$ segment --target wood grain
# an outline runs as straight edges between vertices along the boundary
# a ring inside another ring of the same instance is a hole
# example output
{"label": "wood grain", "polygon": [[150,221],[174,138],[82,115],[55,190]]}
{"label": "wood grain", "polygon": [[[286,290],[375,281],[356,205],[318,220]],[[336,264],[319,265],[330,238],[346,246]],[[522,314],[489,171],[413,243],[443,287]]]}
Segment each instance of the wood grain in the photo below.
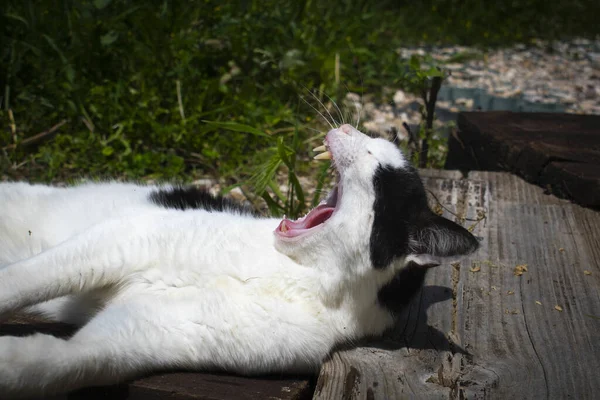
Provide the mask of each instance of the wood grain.
{"label": "wood grain", "polygon": [[600,207],[600,116],[548,113],[515,113],[503,112],[461,112],[458,117],[458,131],[449,138],[449,151],[446,163],[446,169],[501,171],[510,171],[518,174],[530,182],[540,185],[560,197],[572,199],[580,204],[592,207]]}
{"label": "wood grain", "polygon": [[[482,238],[481,249],[459,265],[438,267],[429,274],[423,291],[404,314],[395,329],[382,340],[367,343],[358,348],[337,352],[323,366],[317,384],[314,399],[479,398],[567,398],[582,399],[593,398],[600,390],[600,381],[596,376],[600,366],[600,214],[545,194],[542,189],[507,173],[472,172],[467,179],[459,179],[454,171],[423,171],[424,182],[446,209],[444,215],[452,219],[456,218],[451,212],[467,219],[477,219],[478,211],[484,210],[486,217],[473,228],[474,234]],[[527,271],[520,276],[514,274],[515,266],[526,264]],[[476,223],[466,220],[465,227]]]}

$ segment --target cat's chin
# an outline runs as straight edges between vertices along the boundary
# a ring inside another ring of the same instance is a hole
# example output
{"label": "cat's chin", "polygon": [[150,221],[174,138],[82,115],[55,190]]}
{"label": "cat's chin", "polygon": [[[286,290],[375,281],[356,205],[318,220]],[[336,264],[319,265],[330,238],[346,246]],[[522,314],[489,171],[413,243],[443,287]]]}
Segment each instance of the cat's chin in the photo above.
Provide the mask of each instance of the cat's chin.
{"label": "cat's chin", "polygon": [[304,216],[295,220],[291,220],[284,217],[274,232],[277,238],[283,241],[290,242],[294,242],[312,234],[316,233],[324,227],[329,219],[334,215],[338,208],[338,203],[341,196],[341,183],[338,183],[331,192],[327,199],[323,201]]}

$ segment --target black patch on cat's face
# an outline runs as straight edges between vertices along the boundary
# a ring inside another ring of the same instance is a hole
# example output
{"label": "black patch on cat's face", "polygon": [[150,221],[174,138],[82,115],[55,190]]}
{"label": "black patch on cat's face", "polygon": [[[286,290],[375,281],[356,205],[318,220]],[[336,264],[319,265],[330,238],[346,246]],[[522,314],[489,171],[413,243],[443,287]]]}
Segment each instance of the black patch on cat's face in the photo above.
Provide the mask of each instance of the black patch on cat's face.
{"label": "black patch on cat's face", "polygon": [[396,258],[409,253],[410,226],[416,224],[419,216],[429,211],[426,194],[422,183],[414,168],[410,167],[400,169],[379,166],[373,178],[375,192],[374,217],[370,241],[370,255],[372,263],[375,268],[385,268]]}
{"label": "black patch on cat's face", "polygon": [[386,268],[394,259],[411,254],[426,254],[438,257],[445,257],[465,255],[470,253],[477,249],[479,243],[475,237],[464,228],[453,222],[435,214],[429,209],[425,189],[415,169],[411,167],[395,169],[381,166],[376,170],[373,180],[375,192],[374,217],[370,241],[370,254],[372,263],[375,268]]}
{"label": "black patch on cat's face", "polygon": [[149,200],[156,205],[166,208],[171,208],[180,210],[197,209],[202,209],[208,211],[213,211],[222,212],[226,211],[249,215],[257,216],[257,213],[251,208],[238,203],[230,199],[219,196],[214,196],[202,189],[190,186],[188,187],[176,187],[165,189],[159,189],[149,194]]}

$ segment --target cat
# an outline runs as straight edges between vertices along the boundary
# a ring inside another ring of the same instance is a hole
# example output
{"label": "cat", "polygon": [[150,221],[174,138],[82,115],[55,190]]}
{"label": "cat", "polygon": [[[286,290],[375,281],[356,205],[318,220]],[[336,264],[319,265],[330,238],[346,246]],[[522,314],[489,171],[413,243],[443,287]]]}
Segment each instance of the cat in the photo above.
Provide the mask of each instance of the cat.
{"label": "cat", "polygon": [[418,175],[395,144],[382,138],[371,138],[347,123],[329,131],[316,159],[331,159],[337,175],[337,182],[327,199],[299,220],[265,218],[229,200],[182,186],[147,186],[117,183],[99,183],[63,188],[17,183],[0,183],[0,319],[25,308],[54,319],[79,324],[79,330],[68,340],[40,334],[24,337],[0,337],[0,398],[17,398],[54,394],[92,385],[111,384],[163,369],[215,369],[244,374],[315,372],[335,345],[382,333],[393,325],[395,316],[421,287],[427,269],[474,252],[479,242],[466,229],[433,213],[428,207],[426,193]]}

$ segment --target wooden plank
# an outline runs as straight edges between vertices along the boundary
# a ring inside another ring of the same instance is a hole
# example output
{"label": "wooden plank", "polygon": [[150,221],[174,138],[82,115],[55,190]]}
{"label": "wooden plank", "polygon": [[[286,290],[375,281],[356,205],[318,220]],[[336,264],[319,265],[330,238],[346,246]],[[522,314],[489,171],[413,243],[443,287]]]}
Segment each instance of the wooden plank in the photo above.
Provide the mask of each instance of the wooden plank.
{"label": "wooden plank", "polygon": [[[496,363],[507,364],[506,356],[510,357],[512,374],[519,373],[521,377],[510,376],[515,386],[505,390],[500,386],[496,392],[500,397],[509,396],[549,398],[592,398],[600,385],[594,373],[600,366],[600,337],[597,332],[600,323],[592,317],[600,315],[600,298],[598,292],[600,266],[594,254],[598,249],[589,242],[600,239],[599,214],[543,194],[540,188],[531,185],[524,191],[520,179],[514,178],[500,182],[496,181],[496,192],[513,193],[516,201],[507,198],[491,203],[487,234],[488,243],[478,255],[488,260],[498,260],[498,268],[490,268],[488,286],[495,282],[497,290],[490,291],[491,304],[501,304],[492,311],[483,311],[487,316],[489,329],[481,331],[493,335],[488,347],[479,346],[480,359],[491,370]],[[489,182],[492,186],[498,174],[472,173],[469,177]],[[519,278],[510,273],[514,265],[528,263],[528,271]],[[501,320],[492,318],[503,311]],[[583,274],[586,269],[593,272],[591,276]],[[578,227],[585,222],[586,231]],[[555,310],[556,305],[562,307],[562,312]],[[515,292],[512,296],[507,294],[508,290]],[[474,333],[473,328],[464,333]]]}
{"label": "wooden plank", "polygon": [[238,399],[242,400],[265,399],[281,400],[286,399],[300,400],[310,398],[312,393],[312,387],[306,379],[279,376],[252,378],[221,374],[183,372],[157,375],[136,381],[129,386],[129,399],[135,400],[158,399],[164,398],[175,399],[200,399],[205,400]]}
{"label": "wooden plank", "polygon": [[[364,344],[360,347],[337,352],[322,367],[315,393],[314,399],[345,398],[388,399],[395,398],[593,398],[600,390],[600,380],[596,377],[600,362],[600,214],[546,194],[542,189],[506,173],[472,172],[467,180],[457,181],[455,172],[427,172],[425,182],[443,204],[457,214],[465,213],[467,218],[474,217],[481,207],[485,208],[487,218],[474,228],[474,234],[483,238],[481,250],[457,266],[438,267],[428,276],[423,291],[404,314],[396,327],[385,339]],[[520,264],[527,264],[527,271],[520,276],[514,276],[514,267]]]}
{"label": "wooden plank", "polygon": [[[291,377],[270,376],[253,378],[233,375],[214,373],[186,372],[172,372],[168,373],[157,374],[128,383],[124,384],[105,387],[95,387],[78,390],[68,395],[68,400],[84,400],[105,399],[109,398],[115,400],[151,400],[155,399],[184,400],[222,400],[226,399],[245,400],[260,400],[264,399],[281,400],[301,400],[310,399],[313,389],[308,380]],[[63,398],[54,398],[50,400],[62,400]]]}
{"label": "wooden plank", "polygon": [[502,170],[515,172],[530,182],[542,185],[561,197],[572,199],[581,204],[596,207],[600,206],[600,195],[590,195],[590,193],[600,193],[600,116],[547,113],[475,112],[459,113],[458,122],[458,132],[449,139],[449,152],[446,164],[447,169],[498,171]]}
{"label": "wooden plank", "polygon": [[292,399],[297,400],[310,399],[313,389],[307,380],[290,377],[243,377],[232,375],[213,373],[183,372],[173,372],[154,375],[136,380],[128,384],[117,385],[108,387],[88,388],[77,391],[68,396],[68,400],[104,399],[151,400],[156,399],[183,400],[220,400],[225,399],[248,400],[260,400],[264,399],[281,400]]}
{"label": "wooden plank", "polygon": [[550,162],[545,168],[546,173],[540,177],[540,184],[544,187],[550,187],[552,191],[556,194],[566,198],[573,198],[578,199],[581,204],[588,205],[596,205],[600,204],[600,190],[594,190],[594,188],[600,188],[600,169],[593,165],[581,163],[567,162]]}

